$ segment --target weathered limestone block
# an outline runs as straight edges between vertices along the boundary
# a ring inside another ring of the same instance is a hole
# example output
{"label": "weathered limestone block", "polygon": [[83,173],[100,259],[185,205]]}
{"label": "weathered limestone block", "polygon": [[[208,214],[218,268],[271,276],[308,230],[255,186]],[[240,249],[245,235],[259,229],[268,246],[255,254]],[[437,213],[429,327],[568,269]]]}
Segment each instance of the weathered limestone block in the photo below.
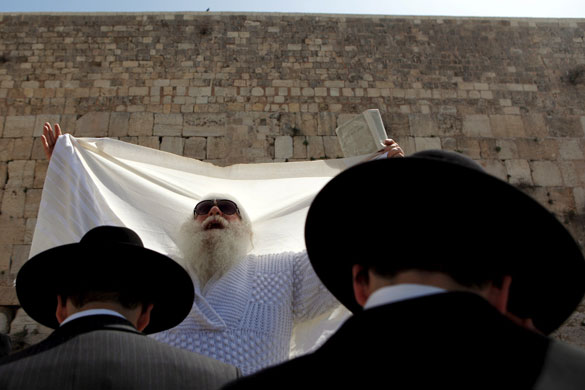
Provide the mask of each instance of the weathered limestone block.
{"label": "weathered limestone block", "polygon": [[36,188],[42,188],[44,184],[45,179],[47,170],[48,169],[49,161],[42,159],[44,160],[39,160],[35,162],[34,173],[33,186],[31,187]]}
{"label": "weathered limestone block", "polygon": [[13,345],[13,348],[21,348],[35,344],[36,344],[45,339],[53,330],[38,323],[29,317],[21,307],[17,311],[14,319],[11,324],[10,335],[13,339],[13,342],[17,345]]}
{"label": "weathered limestone block", "polygon": [[500,139],[496,139],[496,148],[499,159],[507,160],[508,159],[518,159],[518,150],[516,144],[513,140]]}
{"label": "weathered limestone block", "polygon": [[110,113],[108,112],[89,112],[77,120],[75,124],[75,131],[74,135],[77,137],[103,137],[107,136],[109,123]]}
{"label": "weathered limestone block", "polygon": [[566,186],[572,187],[576,187],[580,186],[585,185],[585,161],[581,160],[576,161],[562,161],[558,163],[562,174],[563,181]]}
{"label": "weathered limestone block", "polygon": [[523,122],[521,117],[517,115],[490,115],[490,123],[492,135],[497,138],[507,138],[522,137],[526,136],[526,131],[525,133]]}
{"label": "weathered limestone block", "polygon": [[335,113],[327,112],[320,112],[317,119],[318,121],[318,127],[317,131],[318,135],[322,135],[324,136],[331,135],[335,135],[335,130],[337,121]]}
{"label": "weathered limestone block", "polygon": [[487,115],[466,115],[463,119],[463,124],[462,131],[464,136],[473,137],[493,137],[490,120]]}
{"label": "weathered limestone block", "polygon": [[209,137],[207,140],[207,159],[224,159],[228,157],[229,151],[229,144],[225,137]]}
{"label": "weathered limestone block", "polygon": [[275,138],[275,159],[280,160],[288,159],[293,157],[293,138],[290,136],[281,136]]}
{"label": "weathered limestone block", "polygon": [[518,156],[523,159],[532,160],[556,160],[559,154],[558,145],[556,139],[520,138],[515,140],[518,151]]}
{"label": "weathered limestone block", "polygon": [[204,160],[206,159],[206,150],[207,142],[206,138],[202,137],[190,137],[185,140],[184,151],[183,155],[186,157],[195,158],[195,159]]}
{"label": "weathered limestone block", "polygon": [[308,143],[307,137],[303,136],[294,136],[293,139],[293,158],[298,159],[307,159],[307,155]]}
{"label": "weathered limestone block", "polygon": [[563,160],[583,160],[585,157],[583,151],[585,144],[582,138],[560,138],[556,141],[558,142],[560,159]]}
{"label": "weathered limestone block", "polygon": [[29,160],[17,160],[15,161],[10,161],[8,164],[8,180],[5,188],[20,188],[25,187],[29,188],[33,186],[34,178],[35,165],[35,161]]}
{"label": "weathered limestone block", "polygon": [[34,189],[31,188],[26,191],[24,211],[24,218],[35,218],[38,212],[42,194],[42,189]]}
{"label": "weathered limestone block", "polygon": [[124,112],[115,112],[111,113],[109,125],[108,130],[108,136],[113,137],[123,137],[128,135],[129,127],[130,113]]}
{"label": "weathered limestone block", "polygon": [[182,132],[183,120],[182,114],[155,114],[154,127],[153,135],[162,136],[181,136]]}
{"label": "weathered limestone block", "polygon": [[325,157],[325,153],[324,148],[323,141],[322,137],[318,136],[307,136],[308,146],[307,151],[309,159],[320,159]]}
{"label": "weathered limestone block", "polygon": [[437,125],[433,119],[431,115],[425,114],[409,114],[410,134],[416,137],[425,137],[436,136],[438,133],[438,129]]}
{"label": "weathered limestone block", "polygon": [[154,114],[150,112],[135,112],[130,114],[129,124],[128,129],[128,135],[133,136],[153,136]]}
{"label": "weathered limestone block", "polygon": [[416,152],[433,149],[441,149],[441,139],[437,137],[414,137],[415,148]]}
{"label": "weathered limestone block", "polygon": [[323,139],[324,148],[325,154],[327,158],[340,158],[344,157],[341,148],[339,141],[337,136],[324,136]]}
{"label": "weathered limestone block", "polygon": [[537,137],[541,138],[548,137],[549,133],[545,118],[543,114],[528,114],[522,116],[523,125],[527,136]]}
{"label": "weathered limestone block", "polygon": [[163,137],[160,146],[160,150],[171,153],[179,155],[183,155],[184,140],[180,137]]}
{"label": "weathered limestone block", "polygon": [[12,157],[15,141],[14,139],[0,139],[0,161],[8,161],[12,159]]}
{"label": "weathered limestone block", "polygon": [[16,138],[14,141],[14,146],[12,152],[12,160],[26,160],[31,157],[33,142],[33,137],[24,137],[22,138]]}
{"label": "weathered limestone block", "polygon": [[160,146],[160,141],[159,137],[151,136],[138,136],[138,145],[155,149],[159,150]]}
{"label": "weathered limestone block", "polygon": [[3,134],[3,138],[13,138],[28,137],[33,136],[34,130],[35,120],[35,116],[31,115],[25,116],[7,116],[5,122]]}
{"label": "weathered limestone block", "polygon": [[533,161],[529,164],[531,165],[533,181],[536,186],[550,187],[555,186],[563,186],[563,181],[560,169],[556,163],[549,161]]}
{"label": "weathered limestone block", "polygon": [[19,218],[24,216],[25,196],[26,196],[25,192],[23,188],[11,188],[5,190],[2,199],[1,207],[0,209],[3,216]]}
{"label": "weathered limestone block", "polygon": [[24,242],[25,226],[25,218],[12,217],[4,214],[0,216],[0,244],[21,244]]}
{"label": "weathered limestone block", "polygon": [[580,122],[580,118],[576,116],[566,116],[555,116],[547,117],[547,123],[549,130],[550,136],[557,137],[583,137],[582,127]]}
{"label": "weathered limestone block", "polygon": [[577,213],[585,213],[585,187],[577,187],[573,188],[573,194]]}
{"label": "weathered limestone block", "polygon": [[224,113],[195,113],[191,114],[185,114],[184,117],[183,136],[192,136],[205,137],[210,136],[212,137],[225,136],[227,132],[227,115]]}
{"label": "weathered limestone block", "polygon": [[531,171],[530,166],[527,160],[516,159],[505,160],[505,164],[508,175],[508,180],[511,184],[518,185],[520,184],[525,185],[533,185]]}
{"label": "weathered limestone block", "polygon": [[22,266],[28,259],[31,245],[27,244],[18,244],[14,245],[13,244],[10,272],[11,275],[16,275]]}
{"label": "weathered limestone block", "polygon": [[508,173],[505,164],[499,160],[481,160],[477,161],[482,165],[486,172],[504,181],[508,181],[507,180]]}

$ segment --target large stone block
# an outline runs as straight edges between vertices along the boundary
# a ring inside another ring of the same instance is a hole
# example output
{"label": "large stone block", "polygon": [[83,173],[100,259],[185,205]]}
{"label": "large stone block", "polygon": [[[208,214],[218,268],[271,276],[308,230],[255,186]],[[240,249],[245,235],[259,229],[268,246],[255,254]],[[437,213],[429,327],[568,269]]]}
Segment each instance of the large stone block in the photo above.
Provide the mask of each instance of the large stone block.
{"label": "large stone block", "polygon": [[432,150],[430,149],[440,150],[442,146],[441,143],[441,139],[437,137],[414,137],[415,146],[416,152],[417,152],[425,150]]}
{"label": "large stone block", "polygon": [[18,301],[15,288],[11,286],[4,286],[0,285],[0,305],[12,306],[20,304],[18,302]]}
{"label": "large stone block", "polygon": [[425,137],[434,136],[438,135],[438,129],[437,125],[433,119],[431,115],[425,114],[409,114],[410,134],[416,137]]}
{"label": "large stone block", "polygon": [[294,136],[293,139],[293,158],[296,159],[307,159],[307,155],[308,143],[307,137],[303,136]]}
{"label": "large stone block", "polygon": [[207,142],[206,138],[202,137],[191,137],[185,140],[184,151],[184,156],[201,160],[206,160],[206,148]]}
{"label": "large stone block", "polygon": [[505,160],[505,164],[508,175],[508,180],[511,184],[518,185],[533,185],[530,165],[527,160],[516,159]]}
{"label": "large stone block", "polygon": [[135,112],[130,114],[129,124],[128,129],[128,135],[133,136],[153,136],[154,114],[150,112]]}
{"label": "large stone block", "polygon": [[5,122],[3,134],[3,138],[12,138],[29,137],[33,136],[35,123],[35,116],[31,115],[25,116],[7,116]]}
{"label": "large stone block", "polygon": [[194,113],[192,114],[185,114],[184,119],[183,136],[197,136],[201,137],[214,136],[225,136],[227,132],[227,115],[224,113]]}
{"label": "large stone block", "polygon": [[24,211],[24,218],[34,218],[37,216],[41,199],[42,193],[42,189],[28,189],[26,192]]}
{"label": "large stone block", "polygon": [[482,165],[486,172],[502,180],[507,181],[508,173],[506,167],[502,161],[498,160],[479,160],[480,165]]}
{"label": "large stone block", "polygon": [[549,134],[554,137],[583,137],[582,124],[581,126],[580,118],[576,116],[564,116],[553,116],[547,117],[547,123],[549,130]]}
{"label": "large stone block", "polygon": [[521,117],[517,115],[490,115],[490,124],[492,135],[497,138],[509,138],[522,137],[526,136],[523,122]]}
{"label": "large stone block", "polygon": [[12,159],[17,160],[26,160],[31,157],[33,142],[33,137],[24,137],[22,138],[16,138],[14,141],[14,145],[12,153]]}
{"label": "large stone block", "polygon": [[179,155],[183,155],[184,140],[180,137],[163,137],[160,146],[160,150],[171,153]]}
{"label": "large stone block", "polygon": [[115,112],[111,113],[108,131],[108,135],[111,137],[123,137],[128,135],[129,127],[130,113],[122,112]]}
{"label": "large stone block", "polygon": [[558,162],[559,167],[561,171],[564,184],[570,187],[576,187],[585,185],[585,161],[564,161]]}
{"label": "large stone block", "polygon": [[207,139],[207,159],[217,159],[219,160],[227,158],[229,151],[229,144],[225,137],[211,137]]}
{"label": "large stone block", "polygon": [[534,184],[538,186],[548,187],[557,186],[563,186],[563,181],[561,172],[558,166],[555,162],[549,161],[532,161],[530,165],[531,165],[533,180]]}
{"label": "large stone block", "polygon": [[560,158],[562,160],[582,160],[585,158],[583,150],[585,146],[585,143],[582,138],[560,138],[556,141],[558,142]]}
{"label": "large stone block", "polygon": [[110,115],[110,112],[89,112],[78,119],[75,124],[75,130],[74,135],[78,137],[104,137],[108,135],[108,131]]}
{"label": "large stone block", "polygon": [[279,160],[291,158],[293,157],[293,138],[290,136],[281,136],[275,138],[275,159]]}
{"label": "large stone block", "polygon": [[526,135],[530,137],[536,137],[541,138],[549,136],[548,128],[543,114],[529,114],[521,116],[523,122]]}
{"label": "large stone block", "polygon": [[325,154],[323,141],[322,137],[318,136],[308,136],[307,139],[308,143],[307,148],[308,157],[311,159],[320,159],[325,158]]}
{"label": "large stone block", "polygon": [[28,260],[31,246],[28,244],[18,244],[14,245],[13,244],[10,272],[11,275],[16,275],[24,263]]}
{"label": "large stone block", "polygon": [[463,135],[470,137],[491,137],[493,136],[489,117],[486,115],[466,115],[463,119],[463,124],[462,129]]}
{"label": "large stone block", "polygon": [[23,217],[24,215],[25,197],[26,195],[23,188],[12,188],[5,190],[2,199],[1,207],[0,209],[3,216],[19,218]]}
{"label": "large stone block", "polygon": [[8,161],[12,159],[12,156],[14,148],[15,140],[13,139],[0,139],[0,161]]}
{"label": "large stone block", "polygon": [[29,160],[16,160],[8,162],[8,180],[5,188],[9,189],[17,188],[21,189],[24,187],[29,188],[33,186],[34,179],[35,165],[35,161]]}
{"label": "large stone block", "polygon": [[335,135],[336,124],[337,122],[335,114],[330,112],[321,112],[318,116],[318,129],[317,133],[324,136],[331,135]]}
{"label": "large stone block", "polygon": [[341,146],[337,137],[338,136],[324,136],[323,139],[325,154],[327,158],[340,158],[344,157],[341,148]]}
{"label": "large stone block", "polygon": [[515,140],[518,151],[518,156],[523,159],[532,160],[556,160],[559,154],[558,144],[556,139],[520,138]]}

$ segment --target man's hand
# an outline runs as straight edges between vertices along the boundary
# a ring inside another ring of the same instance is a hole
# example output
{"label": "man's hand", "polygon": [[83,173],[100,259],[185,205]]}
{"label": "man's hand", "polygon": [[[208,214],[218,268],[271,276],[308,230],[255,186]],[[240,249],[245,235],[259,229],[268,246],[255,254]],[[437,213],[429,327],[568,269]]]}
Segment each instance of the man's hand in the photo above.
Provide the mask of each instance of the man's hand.
{"label": "man's hand", "polygon": [[387,158],[404,157],[404,153],[402,149],[393,139],[387,139],[383,141],[385,147],[374,154],[367,160],[373,160]]}
{"label": "man's hand", "polygon": [[46,122],[43,127],[43,135],[41,135],[41,138],[43,146],[47,159],[50,160],[56,143],[59,136],[63,134],[60,127],[58,123],[55,124],[55,129],[52,128],[50,123]]}

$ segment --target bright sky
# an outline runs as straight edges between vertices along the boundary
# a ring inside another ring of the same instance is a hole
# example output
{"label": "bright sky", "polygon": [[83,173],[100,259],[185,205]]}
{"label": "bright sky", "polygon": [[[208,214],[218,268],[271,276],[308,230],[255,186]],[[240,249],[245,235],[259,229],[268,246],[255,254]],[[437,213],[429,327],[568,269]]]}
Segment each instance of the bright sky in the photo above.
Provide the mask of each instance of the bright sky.
{"label": "bright sky", "polygon": [[585,18],[585,0],[320,0],[289,0],[285,1],[271,0],[91,0],[0,0],[0,12],[145,12],[168,11],[205,11],[209,7],[211,12],[262,12],[319,13],[368,14],[399,15],[484,16],[572,18]]}

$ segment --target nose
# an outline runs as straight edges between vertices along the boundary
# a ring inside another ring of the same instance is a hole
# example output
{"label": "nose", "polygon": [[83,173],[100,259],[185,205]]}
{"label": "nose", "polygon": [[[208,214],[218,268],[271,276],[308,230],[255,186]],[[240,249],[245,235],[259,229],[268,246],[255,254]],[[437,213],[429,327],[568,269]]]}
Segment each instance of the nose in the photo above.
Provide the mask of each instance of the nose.
{"label": "nose", "polygon": [[214,205],[210,210],[208,214],[209,216],[218,215],[223,215],[221,211],[217,205]]}

